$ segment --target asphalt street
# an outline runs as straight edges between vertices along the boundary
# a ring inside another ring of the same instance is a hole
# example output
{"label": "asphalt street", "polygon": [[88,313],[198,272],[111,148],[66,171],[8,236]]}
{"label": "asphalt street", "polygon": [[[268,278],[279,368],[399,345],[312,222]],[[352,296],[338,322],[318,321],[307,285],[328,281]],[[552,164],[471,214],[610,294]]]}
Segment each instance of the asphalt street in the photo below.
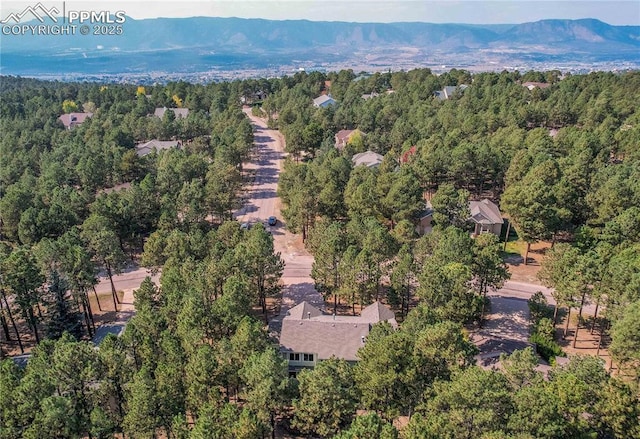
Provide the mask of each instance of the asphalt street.
{"label": "asphalt street", "polygon": [[[276,130],[268,129],[265,121],[252,115],[250,109],[244,109],[254,128],[254,139],[256,145],[255,156],[247,168],[254,171],[255,178],[253,184],[248,188],[246,200],[243,207],[234,215],[238,221],[251,223],[262,222],[274,237],[274,250],[280,253],[285,262],[285,266],[282,278],[283,290],[283,298],[279,317],[286,315],[287,310],[304,300],[320,308],[324,307],[324,301],[321,295],[315,290],[313,280],[310,275],[313,262],[313,257],[300,245],[299,236],[293,234],[287,230],[281,214],[281,204],[277,194],[277,186],[284,159],[284,141],[281,133]],[[268,226],[266,222],[270,216],[276,216],[278,222],[276,226]]]}

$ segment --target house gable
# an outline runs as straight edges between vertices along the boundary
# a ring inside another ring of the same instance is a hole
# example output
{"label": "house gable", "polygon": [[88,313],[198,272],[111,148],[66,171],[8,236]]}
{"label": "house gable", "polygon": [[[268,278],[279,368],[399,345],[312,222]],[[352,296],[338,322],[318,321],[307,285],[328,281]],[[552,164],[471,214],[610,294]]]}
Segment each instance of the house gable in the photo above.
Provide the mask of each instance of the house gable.
{"label": "house gable", "polygon": [[323,108],[337,103],[336,102],[330,95],[322,95],[312,100],[315,107]]}
{"label": "house gable", "polygon": [[181,145],[180,141],[175,140],[173,141],[162,141],[154,139],[148,142],[136,145],[136,154],[141,157],[149,154],[154,150],[158,151],[174,148],[179,148]]}
{"label": "house gable", "polygon": [[93,113],[70,113],[64,114],[57,119],[60,120],[67,129],[72,129],[77,126],[82,124],[87,118],[91,118],[93,115]]}
{"label": "house gable", "polygon": [[355,166],[363,165],[371,168],[379,166],[382,162],[384,158],[383,156],[379,154],[369,150],[362,153],[356,154],[352,157],[352,161]]}
{"label": "house gable", "polygon": [[156,108],[154,112],[154,116],[161,118],[163,118],[166,111],[172,111],[174,114],[176,119],[181,118],[187,118],[189,113],[189,109],[187,108],[172,108],[163,107],[159,108]]}
{"label": "house gable", "polygon": [[486,198],[480,201],[469,201],[469,208],[471,215],[471,219],[475,222],[483,224],[502,224],[504,221],[497,205]]}
{"label": "house gable", "polygon": [[454,96],[457,91],[461,93],[469,87],[465,83],[457,86],[446,86],[441,90],[434,93],[435,97],[441,100],[445,100],[449,99]]}
{"label": "house gable", "polygon": [[360,134],[362,137],[363,133],[358,129],[350,130],[341,130],[336,133],[335,138],[335,146],[337,149],[341,149],[345,148],[355,135]]}
{"label": "house gable", "polygon": [[280,351],[289,362],[290,368],[303,367],[313,367],[317,361],[322,361],[334,357],[343,359],[347,361],[358,361],[357,352],[364,344],[373,324],[383,321],[389,322],[393,327],[397,327],[394,312],[377,301],[363,310],[360,316],[344,316],[328,315],[304,301],[290,310],[283,319],[280,337]]}
{"label": "house gable", "polygon": [[[504,220],[500,211],[497,205],[488,199],[484,199],[479,201],[469,201],[469,205],[470,217],[467,219],[475,225],[474,231],[474,235],[485,233],[491,233],[500,236]],[[426,207],[419,219],[416,229],[418,234],[423,235],[432,232],[433,209],[428,201]]]}

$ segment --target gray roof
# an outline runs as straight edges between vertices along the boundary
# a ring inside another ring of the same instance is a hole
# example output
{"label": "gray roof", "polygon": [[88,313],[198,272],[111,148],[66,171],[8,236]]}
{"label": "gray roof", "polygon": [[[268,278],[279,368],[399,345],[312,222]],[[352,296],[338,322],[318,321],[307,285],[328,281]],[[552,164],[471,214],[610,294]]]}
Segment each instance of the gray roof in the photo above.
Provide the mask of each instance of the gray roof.
{"label": "gray roof", "polygon": [[168,141],[162,141],[154,139],[148,142],[141,144],[136,145],[136,151],[137,155],[141,157],[151,153],[154,150],[159,151],[179,147],[181,142],[176,140]]}
{"label": "gray roof", "polygon": [[154,114],[156,116],[162,118],[167,110],[173,111],[174,115],[175,115],[176,119],[181,118],[185,118],[187,117],[189,113],[189,109],[187,108],[172,108],[162,107],[160,108],[156,108]]}
{"label": "gray roof", "polygon": [[430,201],[428,199],[425,204],[425,208],[421,211],[419,219],[421,220],[432,216],[434,212],[434,210]]}
{"label": "gray roof", "polygon": [[376,323],[382,321],[386,321],[395,320],[395,313],[381,303],[377,301],[363,310],[362,310],[360,318],[365,321],[372,323]]}
{"label": "gray roof", "polygon": [[446,86],[440,91],[436,91],[435,94],[436,97],[441,100],[445,100],[451,98],[456,92],[457,91],[463,92],[468,86],[464,84],[462,84],[458,86]]}
{"label": "gray roof", "polygon": [[61,115],[58,119],[61,121],[66,128],[72,128],[83,123],[87,118],[91,118],[93,115],[93,113],[87,112],[81,112],[79,113],[70,113]]}
{"label": "gray roof", "polygon": [[364,94],[360,97],[363,99],[366,100],[376,97],[380,96],[379,95],[376,91],[373,92],[369,94]]}
{"label": "gray roof", "polygon": [[543,89],[548,87],[552,84],[547,83],[535,82],[526,82],[521,85],[531,90],[533,90],[535,88],[539,88]]}
{"label": "gray roof", "polygon": [[315,107],[323,107],[334,104],[337,102],[329,95],[322,95],[312,100]]}
{"label": "gray roof", "polygon": [[292,320],[298,320],[307,319],[311,317],[315,318],[323,315],[322,311],[305,301],[304,301],[289,310],[287,316],[284,318],[288,318]]}
{"label": "gray roof", "polygon": [[486,198],[480,201],[469,201],[469,207],[471,216],[471,220],[479,224],[502,224],[504,221],[497,205]]}
{"label": "gray roof", "polygon": [[369,150],[365,152],[357,154],[352,157],[352,161],[354,164],[354,166],[363,165],[370,167],[374,167],[379,166],[382,162],[384,157],[379,154]]}
{"label": "gray roof", "polygon": [[337,142],[338,142],[342,144],[346,144],[348,141],[350,137],[355,130],[350,130],[344,129],[339,131],[335,134],[336,143]]}
{"label": "gray roof", "polygon": [[363,338],[366,339],[373,324],[383,321],[387,321],[396,328],[395,313],[377,301],[363,310],[360,316],[337,316],[324,314],[319,310],[306,302],[302,302],[290,310],[283,320],[280,338],[280,348],[282,352],[312,353],[316,355],[318,360],[326,360],[333,356],[350,361],[357,361],[357,352],[364,344]]}

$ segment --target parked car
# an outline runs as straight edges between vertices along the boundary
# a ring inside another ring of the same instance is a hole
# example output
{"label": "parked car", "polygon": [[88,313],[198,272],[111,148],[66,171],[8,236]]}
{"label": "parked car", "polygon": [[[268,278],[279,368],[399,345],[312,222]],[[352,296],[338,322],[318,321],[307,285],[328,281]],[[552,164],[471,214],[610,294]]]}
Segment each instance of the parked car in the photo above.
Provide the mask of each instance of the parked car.
{"label": "parked car", "polygon": [[268,225],[271,226],[275,226],[277,223],[277,218],[274,216],[270,216],[268,219]]}
{"label": "parked car", "polygon": [[249,222],[245,222],[241,224],[240,227],[241,230],[249,230],[251,228],[251,224]]}

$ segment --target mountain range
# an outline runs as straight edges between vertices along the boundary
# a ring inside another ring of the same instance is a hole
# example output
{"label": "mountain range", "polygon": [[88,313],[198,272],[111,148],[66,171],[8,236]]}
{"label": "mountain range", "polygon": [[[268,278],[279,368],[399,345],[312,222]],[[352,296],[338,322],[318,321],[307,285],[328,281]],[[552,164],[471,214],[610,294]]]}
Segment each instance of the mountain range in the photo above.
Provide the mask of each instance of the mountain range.
{"label": "mountain range", "polygon": [[303,20],[276,20],[198,17],[190,18],[164,18],[137,20],[127,17],[122,29],[122,35],[79,35],[5,35],[0,42],[0,73],[30,75],[47,72],[117,73],[155,71],[203,71],[209,69],[265,68],[283,64],[292,65],[343,65],[351,63],[375,66],[382,64],[401,65],[424,62],[465,66],[465,59],[473,58],[486,64],[501,64],[515,60],[522,61],[575,63],[606,62],[640,65],[640,26],[615,26],[593,19],[569,20],[548,20],[512,25],[477,25],[459,24],[319,22]]}

